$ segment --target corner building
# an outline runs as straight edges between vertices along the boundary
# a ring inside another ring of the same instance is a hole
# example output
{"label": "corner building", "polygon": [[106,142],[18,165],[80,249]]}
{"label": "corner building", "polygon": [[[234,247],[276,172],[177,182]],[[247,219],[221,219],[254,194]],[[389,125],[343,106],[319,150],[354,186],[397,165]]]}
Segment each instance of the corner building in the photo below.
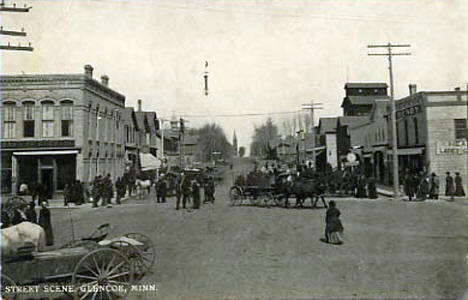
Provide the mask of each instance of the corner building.
{"label": "corner building", "polygon": [[44,185],[50,198],[63,190],[66,184],[78,179],[88,185],[96,175],[111,174],[113,180],[123,174],[125,161],[123,126],[123,112],[125,105],[125,96],[109,88],[109,77],[103,75],[100,81],[93,79],[93,67],[87,64],[83,74],[31,75],[22,75],[0,76],[1,87],[2,125],[1,149],[2,193],[16,194],[21,183],[26,183],[31,189],[39,183]]}

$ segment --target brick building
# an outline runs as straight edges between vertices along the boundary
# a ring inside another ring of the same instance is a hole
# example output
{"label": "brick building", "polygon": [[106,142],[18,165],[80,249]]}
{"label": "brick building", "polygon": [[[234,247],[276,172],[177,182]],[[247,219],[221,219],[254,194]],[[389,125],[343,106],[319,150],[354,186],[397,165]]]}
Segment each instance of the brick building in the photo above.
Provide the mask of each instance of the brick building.
{"label": "brick building", "polygon": [[406,169],[422,170],[426,167],[430,172],[434,172],[440,177],[441,191],[445,189],[445,174],[448,170],[453,174],[460,171],[466,189],[467,167],[467,126],[466,122],[467,114],[467,100],[466,91],[455,90],[449,91],[425,91],[417,92],[416,85],[410,85],[410,95],[396,101],[396,107],[399,167],[401,172]]}
{"label": "brick building", "polygon": [[2,192],[16,193],[20,183],[25,182],[31,187],[41,182],[45,187],[50,198],[66,184],[76,179],[88,183],[95,175],[111,173],[113,179],[124,174],[124,157],[123,112],[125,104],[125,97],[109,87],[109,78],[103,74],[100,82],[93,78],[93,67],[86,64],[84,74],[30,75],[21,75],[1,76],[2,134],[1,144],[2,162]]}

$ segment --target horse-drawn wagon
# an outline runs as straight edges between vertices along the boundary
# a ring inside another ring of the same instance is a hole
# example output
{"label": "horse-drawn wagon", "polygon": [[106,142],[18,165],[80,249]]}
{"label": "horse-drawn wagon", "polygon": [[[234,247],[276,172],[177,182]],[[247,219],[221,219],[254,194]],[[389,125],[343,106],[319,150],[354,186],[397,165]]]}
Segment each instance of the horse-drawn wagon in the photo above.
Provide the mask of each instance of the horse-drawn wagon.
{"label": "horse-drawn wagon", "polygon": [[278,174],[279,175],[267,174],[257,171],[253,171],[245,175],[238,173],[234,180],[234,183],[230,189],[229,194],[231,205],[242,205],[245,200],[249,200],[252,205],[259,205],[263,204],[266,206],[274,205],[288,207],[290,199],[294,199],[297,206],[302,207],[306,199],[310,199],[311,207],[316,207],[318,200],[321,199],[324,206],[327,207],[324,195],[326,188],[326,182],[322,179],[317,179],[307,178],[288,173]]}
{"label": "horse-drawn wagon", "polygon": [[[74,299],[125,299],[133,286],[149,272],[155,261],[155,252],[153,244],[148,237],[140,233],[130,233],[111,239],[105,239],[109,232],[110,224],[103,224],[89,236],[76,241],[72,241],[55,250],[42,251],[33,244],[27,244],[16,249],[14,253],[7,256],[2,254],[2,272],[1,276],[2,290],[2,299],[14,299],[24,289],[20,287],[43,287],[39,292],[48,292],[52,284],[62,287],[62,292],[69,295]],[[18,225],[38,226],[37,225],[25,222]]]}

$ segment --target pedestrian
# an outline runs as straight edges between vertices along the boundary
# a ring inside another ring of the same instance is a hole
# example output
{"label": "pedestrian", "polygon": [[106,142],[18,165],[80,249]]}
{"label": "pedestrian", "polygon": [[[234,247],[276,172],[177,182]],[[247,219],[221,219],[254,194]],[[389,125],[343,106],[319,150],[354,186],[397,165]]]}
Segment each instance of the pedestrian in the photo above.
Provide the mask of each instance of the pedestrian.
{"label": "pedestrian", "polygon": [[36,186],[33,196],[33,201],[37,196],[38,205],[41,205],[42,202],[45,201],[48,203],[48,201],[45,188],[41,183],[38,183]]}
{"label": "pedestrian", "polygon": [[331,244],[342,244],[343,240],[342,236],[344,229],[340,219],[341,214],[339,210],[336,206],[335,200],[334,202],[333,200],[329,202],[329,208],[327,209],[325,223],[326,221],[325,236],[324,241]]}
{"label": "pedestrian", "polygon": [[403,179],[404,191],[407,196],[409,201],[412,201],[413,198],[415,193],[415,188],[413,176],[410,172],[409,169],[406,169],[405,172]]}
{"label": "pedestrian", "polygon": [[419,201],[423,201],[426,200],[428,192],[429,192],[429,180],[425,175],[421,176],[421,181],[419,184],[417,196],[417,200]]}
{"label": "pedestrian", "polygon": [[35,209],[35,202],[33,201],[31,201],[26,211],[25,212],[26,217],[28,222],[35,223],[37,223],[37,215]]}
{"label": "pedestrian", "polygon": [[190,200],[191,188],[191,183],[189,179],[184,175],[183,175],[181,184],[182,188],[182,198],[183,208],[186,208],[186,203],[191,201]]}
{"label": "pedestrian", "polygon": [[83,184],[81,181],[77,180],[75,183],[75,205],[79,205],[78,206],[84,203],[85,201],[85,193]]}
{"label": "pedestrian", "polygon": [[197,180],[192,180],[191,188],[192,194],[193,204],[192,208],[195,209],[199,209],[200,207],[200,186]]}
{"label": "pedestrian", "polygon": [[124,185],[123,181],[121,177],[118,177],[115,183],[116,193],[116,204],[119,205],[121,204],[121,198],[123,197],[124,191]]}
{"label": "pedestrian", "polygon": [[[182,196],[182,188],[181,183],[178,177],[177,179],[176,177],[175,181],[175,185],[176,203],[176,210],[179,210],[180,203]],[[183,209],[187,208],[186,207],[186,203],[184,199],[183,204]]]}
{"label": "pedestrian", "polygon": [[374,178],[372,176],[367,183],[368,194],[368,198],[373,199],[377,199],[378,197],[377,191],[376,188],[376,182]]}
{"label": "pedestrian", "polygon": [[462,183],[462,179],[459,172],[456,172],[455,181],[455,196],[460,197],[466,196],[465,195],[464,189]]}
{"label": "pedestrian", "polygon": [[112,207],[111,198],[112,200],[113,192],[113,186],[111,178],[111,175],[108,173],[106,177],[104,178],[103,182],[102,191],[103,195],[103,199],[102,206]]}
{"label": "pedestrian", "polygon": [[435,172],[433,172],[431,176],[430,193],[429,191],[430,197],[430,199],[438,199],[439,193],[439,179]]}
{"label": "pedestrian", "polygon": [[46,241],[46,245],[49,246],[53,245],[54,243],[53,233],[51,221],[51,216],[50,211],[47,206],[47,204],[44,200],[41,204],[41,209],[39,213],[39,219],[38,224],[44,229],[45,233]]}
{"label": "pedestrian", "polygon": [[93,202],[93,208],[97,208],[98,207],[98,203],[101,197],[101,176],[99,175],[97,176],[96,176],[93,182],[92,192]]}
{"label": "pedestrian", "polygon": [[71,194],[71,186],[69,184],[65,184],[64,191],[64,206],[68,206],[68,202],[70,202],[71,198],[70,200]]}
{"label": "pedestrian", "polygon": [[160,203],[165,203],[166,201],[167,188],[167,184],[165,179],[164,176],[160,176],[162,177],[158,180],[157,186],[158,184],[157,193],[157,202]]}
{"label": "pedestrian", "polygon": [[364,174],[363,174],[357,178],[358,182],[357,183],[357,187],[356,198],[365,198],[366,196],[366,190],[367,180]]}
{"label": "pedestrian", "polygon": [[450,174],[450,172],[446,172],[446,177],[445,196],[450,196],[450,200],[453,200],[454,198],[454,182],[453,178]]}

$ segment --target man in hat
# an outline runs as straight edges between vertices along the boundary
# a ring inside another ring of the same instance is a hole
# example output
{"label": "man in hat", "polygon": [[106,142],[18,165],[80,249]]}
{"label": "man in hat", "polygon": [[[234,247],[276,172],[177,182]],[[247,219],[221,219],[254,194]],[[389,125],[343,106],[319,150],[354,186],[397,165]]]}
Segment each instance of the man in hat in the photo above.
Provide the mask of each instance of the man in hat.
{"label": "man in hat", "polygon": [[450,172],[446,172],[446,176],[445,180],[446,180],[445,192],[445,196],[450,196],[450,200],[453,200],[454,198],[454,182],[453,178],[450,174]]}

